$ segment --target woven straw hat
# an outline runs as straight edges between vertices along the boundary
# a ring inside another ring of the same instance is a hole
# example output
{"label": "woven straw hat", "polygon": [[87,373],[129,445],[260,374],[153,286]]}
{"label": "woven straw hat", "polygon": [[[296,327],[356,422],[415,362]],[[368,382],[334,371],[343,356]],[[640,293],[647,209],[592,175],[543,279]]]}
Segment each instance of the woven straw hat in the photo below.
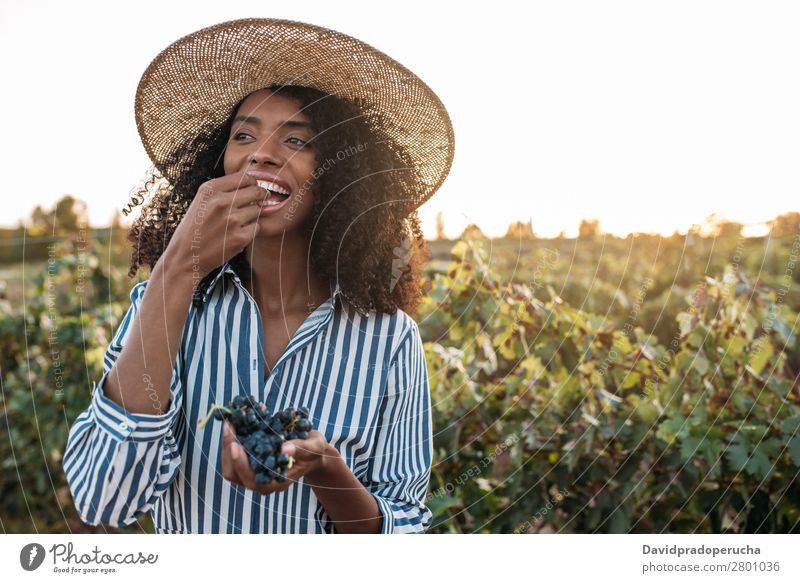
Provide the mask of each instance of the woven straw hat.
{"label": "woven straw hat", "polygon": [[419,78],[398,62],[362,41],[336,31],[297,21],[261,18],[250,18],[225,22],[199,30],[172,43],[153,60],[140,79],[135,98],[136,124],[145,149],[155,166],[166,179],[172,181],[163,163],[173,149],[191,139],[202,127],[223,125],[234,106],[248,94],[272,85],[303,85],[355,101],[360,105],[367,121],[382,139],[392,140],[407,152],[419,174],[419,182],[414,192],[416,208],[432,196],[448,175],[454,152],[454,133],[447,111],[435,93]]}

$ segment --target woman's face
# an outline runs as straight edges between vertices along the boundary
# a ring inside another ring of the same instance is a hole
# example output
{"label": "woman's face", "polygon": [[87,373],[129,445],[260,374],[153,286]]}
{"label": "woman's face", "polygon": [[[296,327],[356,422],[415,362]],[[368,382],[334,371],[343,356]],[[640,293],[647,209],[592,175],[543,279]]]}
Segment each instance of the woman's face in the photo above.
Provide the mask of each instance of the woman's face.
{"label": "woman's face", "polygon": [[[314,136],[310,123],[310,117],[300,111],[298,103],[291,98],[263,89],[250,94],[241,105],[236,114],[224,155],[224,170],[226,175],[242,171],[250,172],[268,189],[288,191],[288,197],[270,193],[269,198],[263,202],[258,236],[271,236],[297,228],[309,218],[313,211],[313,195],[311,191],[314,178],[313,174],[317,165],[315,145],[309,143]],[[266,203],[277,201],[277,205],[270,206]]]}

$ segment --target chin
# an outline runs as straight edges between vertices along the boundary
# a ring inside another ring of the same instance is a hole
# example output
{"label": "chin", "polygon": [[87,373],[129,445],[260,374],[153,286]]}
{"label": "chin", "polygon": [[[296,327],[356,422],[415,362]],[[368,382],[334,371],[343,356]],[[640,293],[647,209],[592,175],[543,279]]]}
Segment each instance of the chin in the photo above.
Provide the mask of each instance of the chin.
{"label": "chin", "polygon": [[288,234],[300,230],[300,225],[294,220],[284,218],[283,216],[269,215],[259,217],[259,230],[254,238],[266,238]]}

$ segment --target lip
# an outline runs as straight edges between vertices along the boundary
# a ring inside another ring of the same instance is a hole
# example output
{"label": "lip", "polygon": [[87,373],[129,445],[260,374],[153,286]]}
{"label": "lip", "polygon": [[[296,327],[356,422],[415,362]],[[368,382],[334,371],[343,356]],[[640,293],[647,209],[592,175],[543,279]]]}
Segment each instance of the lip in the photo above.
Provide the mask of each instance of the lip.
{"label": "lip", "polygon": [[259,217],[267,215],[272,214],[280,210],[291,198],[291,196],[276,205],[262,205],[260,212]]}
{"label": "lip", "polygon": [[290,186],[284,181],[280,179],[276,176],[272,174],[266,172],[251,170],[245,173],[259,180],[268,181],[274,183],[283,188],[289,192],[291,197],[292,191]]}

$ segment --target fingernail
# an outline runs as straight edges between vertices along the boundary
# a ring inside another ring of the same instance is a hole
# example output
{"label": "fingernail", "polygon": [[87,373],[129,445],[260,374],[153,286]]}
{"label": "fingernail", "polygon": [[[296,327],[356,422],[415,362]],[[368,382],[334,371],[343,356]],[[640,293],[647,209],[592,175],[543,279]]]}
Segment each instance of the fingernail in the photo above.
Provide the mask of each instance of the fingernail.
{"label": "fingernail", "polygon": [[282,452],[286,455],[294,455],[296,450],[296,446],[294,444],[288,443],[284,443],[282,447]]}
{"label": "fingernail", "polygon": [[233,446],[232,447],[232,459],[234,460],[238,460],[239,458],[239,448],[235,445]]}

